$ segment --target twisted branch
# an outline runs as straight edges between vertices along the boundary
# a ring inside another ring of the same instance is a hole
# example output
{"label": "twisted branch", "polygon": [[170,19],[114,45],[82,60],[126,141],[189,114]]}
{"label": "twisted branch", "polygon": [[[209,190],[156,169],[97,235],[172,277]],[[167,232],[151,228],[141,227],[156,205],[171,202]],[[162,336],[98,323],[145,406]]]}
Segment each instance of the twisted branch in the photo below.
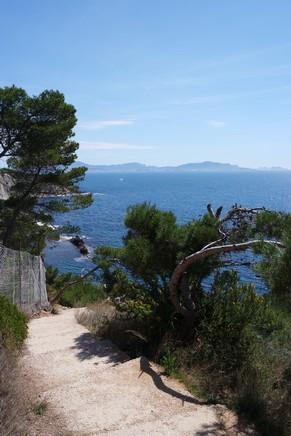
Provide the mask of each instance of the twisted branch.
{"label": "twisted branch", "polygon": [[178,264],[173,273],[169,282],[170,298],[177,312],[181,314],[185,317],[189,317],[189,315],[193,314],[194,310],[191,311],[183,306],[180,300],[180,294],[179,296],[178,286],[183,275],[194,263],[214,255],[219,255],[231,252],[244,251],[255,246],[259,244],[266,244],[279,247],[280,248],[286,248],[283,244],[279,242],[270,240],[260,240],[256,239],[250,241],[239,243],[233,244],[219,245],[215,245],[221,240],[215,241],[207,245],[200,250],[186,257]]}

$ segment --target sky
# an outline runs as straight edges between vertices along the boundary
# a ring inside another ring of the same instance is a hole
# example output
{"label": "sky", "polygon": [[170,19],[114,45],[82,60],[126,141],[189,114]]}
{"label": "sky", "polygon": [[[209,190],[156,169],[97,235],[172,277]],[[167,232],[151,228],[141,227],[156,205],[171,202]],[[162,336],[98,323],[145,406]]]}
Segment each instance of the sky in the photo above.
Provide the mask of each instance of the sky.
{"label": "sky", "polygon": [[131,162],[159,165],[175,165],[187,162],[199,162],[207,160],[231,163],[249,167],[276,166],[291,167],[291,0],[285,0],[146,0],[9,0],[0,0],[1,34],[0,87],[16,84],[34,96],[45,89],[57,89],[64,93],[66,101],[76,106],[78,121],[75,131],[76,138],[80,144],[79,159],[90,164],[111,164]]}

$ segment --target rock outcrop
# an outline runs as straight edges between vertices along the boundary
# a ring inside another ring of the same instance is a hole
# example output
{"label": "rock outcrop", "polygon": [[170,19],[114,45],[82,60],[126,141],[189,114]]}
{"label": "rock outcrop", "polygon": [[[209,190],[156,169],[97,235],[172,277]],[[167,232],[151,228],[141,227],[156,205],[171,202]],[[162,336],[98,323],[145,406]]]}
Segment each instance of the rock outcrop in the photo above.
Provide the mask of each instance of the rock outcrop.
{"label": "rock outcrop", "polygon": [[6,171],[4,170],[0,170],[0,200],[6,200],[8,199],[10,195],[11,189],[13,187],[14,183],[13,177]]}
{"label": "rock outcrop", "polygon": [[[4,169],[0,169],[0,200],[6,200],[10,197],[11,190],[15,182],[15,180],[8,171]],[[52,184],[45,184],[45,185],[39,194],[39,197],[49,197],[64,196],[71,195],[70,191],[66,188],[59,187]]]}
{"label": "rock outcrop", "polygon": [[85,244],[83,240],[78,236],[76,236],[72,238],[71,237],[70,241],[73,245],[77,247],[82,255],[88,255],[88,249]]}

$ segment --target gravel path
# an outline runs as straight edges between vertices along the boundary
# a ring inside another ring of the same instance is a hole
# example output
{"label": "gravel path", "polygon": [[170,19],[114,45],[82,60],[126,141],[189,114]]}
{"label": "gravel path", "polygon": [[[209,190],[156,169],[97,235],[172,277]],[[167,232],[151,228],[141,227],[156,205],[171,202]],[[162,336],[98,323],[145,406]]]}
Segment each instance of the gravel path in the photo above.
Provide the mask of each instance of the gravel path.
{"label": "gravel path", "polygon": [[29,336],[27,342],[27,351],[23,359],[25,370],[33,373],[36,381],[42,390],[41,397],[48,402],[55,412],[63,418],[70,434],[81,435],[137,436],[148,435],[168,436],[225,435],[252,434],[238,431],[236,425],[236,417],[224,407],[206,405],[201,403],[188,393],[181,383],[161,375],[161,369],[144,358],[130,360],[109,341],[98,341],[82,326],[77,323],[73,309],[66,309],[59,315],[44,317],[32,320],[29,326]]}

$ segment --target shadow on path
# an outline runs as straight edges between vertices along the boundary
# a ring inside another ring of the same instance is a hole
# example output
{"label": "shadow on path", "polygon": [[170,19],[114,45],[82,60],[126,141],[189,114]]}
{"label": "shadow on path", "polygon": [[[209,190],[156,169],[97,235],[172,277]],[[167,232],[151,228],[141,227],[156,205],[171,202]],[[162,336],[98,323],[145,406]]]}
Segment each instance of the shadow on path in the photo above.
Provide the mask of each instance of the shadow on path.
{"label": "shadow on path", "polygon": [[231,435],[252,436],[259,436],[254,429],[248,427],[246,423],[239,423],[226,427],[223,422],[219,422],[216,424],[204,424],[201,429],[195,433],[195,436],[208,436],[227,435]]}
{"label": "shadow on path", "polygon": [[171,396],[181,400],[184,405],[184,402],[200,405],[205,405],[209,403],[200,401],[192,397],[193,396],[183,394],[167,386],[164,382],[160,374],[155,371],[151,366],[149,362],[143,355],[140,359],[140,368],[141,372],[140,377],[144,371],[147,374],[152,378],[153,382],[158,389]]}
{"label": "shadow on path", "polygon": [[225,431],[226,431],[224,426],[222,424],[218,423],[216,424],[209,425],[205,424],[203,425],[201,430],[197,431],[195,434],[195,436],[216,436],[219,434],[223,434],[220,432]]}
{"label": "shadow on path", "polygon": [[[128,356],[124,353],[123,353],[108,340],[98,340],[95,336],[88,332],[82,334],[74,340],[76,344],[71,348],[77,351],[77,356],[80,361],[82,361],[94,358],[94,357],[107,358],[106,362],[115,364],[119,364],[129,360]],[[97,365],[99,364],[95,363]]]}

